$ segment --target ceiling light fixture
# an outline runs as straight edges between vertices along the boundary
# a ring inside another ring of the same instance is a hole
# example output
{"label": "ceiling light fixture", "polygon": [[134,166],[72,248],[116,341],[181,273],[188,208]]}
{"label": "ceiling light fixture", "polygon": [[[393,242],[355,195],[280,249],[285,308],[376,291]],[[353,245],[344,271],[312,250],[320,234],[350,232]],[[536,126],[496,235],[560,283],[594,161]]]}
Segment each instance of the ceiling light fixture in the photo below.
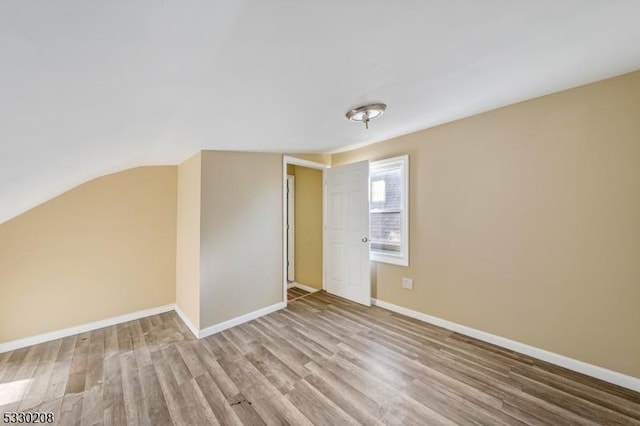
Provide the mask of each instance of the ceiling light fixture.
{"label": "ceiling light fixture", "polygon": [[367,129],[368,127],[369,121],[382,116],[385,111],[387,107],[384,103],[376,103],[374,104],[364,105],[351,110],[346,113],[346,118],[351,121],[356,122],[364,122]]}

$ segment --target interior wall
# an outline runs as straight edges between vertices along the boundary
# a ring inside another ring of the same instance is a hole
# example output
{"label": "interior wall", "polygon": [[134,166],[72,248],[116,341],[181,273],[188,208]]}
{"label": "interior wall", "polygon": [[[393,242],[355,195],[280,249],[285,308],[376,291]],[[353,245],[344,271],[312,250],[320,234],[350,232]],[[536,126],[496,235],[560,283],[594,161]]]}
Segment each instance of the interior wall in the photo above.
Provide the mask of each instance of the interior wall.
{"label": "interior wall", "polygon": [[282,156],[278,154],[235,152],[202,151],[201,257],[201,288],[200,307],[201,329],[280,302],[283,298],[282,253],[283,242],[282,227]]}
{"label": "interior wall", "polygon": [[176,166],[137,168],[98,178],[73,189],[25,213],[0,225],[0,342],[5,342],[173,303],[175,295],[176,219]]}
{"label": "interior wall", "polygon": [[288,154],[284,154],[284,155],[295,158],[322,164],[331,166],[331,154],[301,153]]}
{"label": "interior wall", "polygon": [[201,154],[200,152],[178,166],[177,203],[177,231],[176,266],[176,291],[175,296],[176,304],[189,319],[195,327],[200,328],[200,252],[201,188]]}
{"label": "interior wall", "polygon": [[[406,154],[410,155],[410,267],[374,263],[374,296],[382,300],[640,378],[640,71],[616,78],[539,98],[348,152],[332,155],[333,166],[366,159],[375,160]],[[403,276],[414,278],[414,290],[403,290],[400,283]]]}
{"label": "interior wall", "polygon": [[323,209],[323,174],[322,170],[298,166],[293,166],[295,178],[295,281],[313,288],[322,289],[323,260],[323,235],[322,231]]}

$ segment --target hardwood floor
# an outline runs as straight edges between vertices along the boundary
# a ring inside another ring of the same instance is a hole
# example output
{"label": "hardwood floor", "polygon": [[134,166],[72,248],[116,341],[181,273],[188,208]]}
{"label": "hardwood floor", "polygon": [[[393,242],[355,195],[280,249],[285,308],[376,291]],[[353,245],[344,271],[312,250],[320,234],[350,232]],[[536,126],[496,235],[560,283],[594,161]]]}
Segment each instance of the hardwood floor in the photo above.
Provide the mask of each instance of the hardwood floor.
{"label": "hardwood floor", "polygon": [[53,411],[59,425],[184,425],[243,424],[344,425],[348,424],[429,425],[475,424],[552,425],[640,425],[640,394],[374,307],[368,308],[319,292],[300,299],[283,310],[201,340],[195,340],[175,313],[171,312],[6,353],[0,355],[0,411]]}
{"label": "hardwood floor", "polygon": [[310,292],[301,289],[296,287],[292,287],[292,288],[287,289],[287,295],[288,301],[292,301],[298,298],[311,294]]}

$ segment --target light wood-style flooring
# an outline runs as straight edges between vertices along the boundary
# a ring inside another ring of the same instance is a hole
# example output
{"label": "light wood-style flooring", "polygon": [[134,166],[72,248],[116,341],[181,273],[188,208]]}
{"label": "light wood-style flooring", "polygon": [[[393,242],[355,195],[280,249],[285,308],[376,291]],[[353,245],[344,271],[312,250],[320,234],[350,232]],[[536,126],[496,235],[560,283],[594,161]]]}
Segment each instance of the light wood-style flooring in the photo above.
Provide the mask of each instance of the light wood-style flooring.
{"label": "light wood-style flooring", "polygon": [[288,301],[292,301],[301,297],[308,296],[306,295],[312,294],[309,292],[296,287],[292,287],[292,288],[287,289],[287,295]]}
{"label": "light wood-style flooring", "polygon": [[195,340],[175,313],[171,312],[6,353],[0,355],[0,411],[53,411],[59,425],[263,425],[346,425],[350,424],[425,425],[479,424],[484,425],[640,425],[640,394],[618,387],[374,307],[368,308],[319,292],[292,302],[288,308],[201,340]]}

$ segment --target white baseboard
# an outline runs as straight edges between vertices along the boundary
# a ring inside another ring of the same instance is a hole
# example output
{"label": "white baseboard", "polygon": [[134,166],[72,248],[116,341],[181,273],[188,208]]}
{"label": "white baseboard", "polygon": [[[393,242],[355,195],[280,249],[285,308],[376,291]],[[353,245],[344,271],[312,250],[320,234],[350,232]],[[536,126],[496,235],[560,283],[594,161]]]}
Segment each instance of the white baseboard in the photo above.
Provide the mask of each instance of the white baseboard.
{"label": "white baseboard", "polygon": [[175,310],[177,314],[194,336],[199,339],[255,319],[286,307],[286,302],[281,302],[205,328],[200,330],[195,326],[184,312],[175,304],[170,304],[154,308],[143,310],[128,314],[118,316],[80,325],[8,342],[0,343],[0,353],[6,352],[30,346],[55,340],[73,335],[95,330],[142,318]]}
{"label": "white baseboard", "polygon": [[191,321],[188,317],[181,309],[176,303],[175,306],[175,310],[177,314],[183,322],[195,337],[198,338],[199,334],[199,330],[198,329]]}
{"label": "white baseboard", "polygon": [[271,313],[286,307],[286,302],[280,302],[231,319],[205,328],[200,330],[198,334],[197,333],[198,338],[203,338],[252,320]]}
{"label": "white baseboard", "polygon": [[[636,391],[640,393],[640,378],[633,377],[525,344],[436,317],[376,299],[371,300],[373,305],[453,331],[493,344],[611,383]],[[197,338],[203,338],[287,307],[285,302],[280,302],[275,304],[199,330],[176,304],[171,304],[118,316],[3,343],[0,343],[0,353],[6,352],[114,325],[174,310],[189,329]],[[294,286],[307,291],[319,291],[314,288],[294,283]]]}
{"label": "white baseboard", "polygon": [[291,282],[291,287],[288,286],[288,288],[294,288],[292,287],[298,288],[305,291],[312,293],[313,293],[320,290],[319,289],[302,284],[301,284],[297,282],[293,282],[292,284]]}
{"label": "white baseboard", "polygon": [[296,287],[296,283],[294,282],[289,282],[287,285],[287,289],[288,289]]}
{"label": "white baseboard", "polygon": [[255,319],[286,307],[286,302],[280,302],[275,304],[205,328],[200,330],[195,326],[184,312],[175,304],[170,304],[158,307],[135,312],[63,329],[25,338],[3,343],[0,343],[0,353],[6,352],[30,346],[55,340],[73,335],[95,330],[142,318],[175,310],[177,314],[194,336],[199,339]]}
{"label": "white baseboard", "polygon": [[436,317],[376,299],[371,298],[373,305],[462,334],[489,343],[527,355],[540,360],[544,361],[611,383],[636,391],[640,393],[640,378],[633,377],[555,353],[469,327]]}
{"label": "white baseboard", "polygon": [[146,317],[171,311],[175,308],[175,304],[169,304],[162,306],[143,310],[88,323],[63,329],[24,338],[3,343],[0,343],[0,353],[6,352],[30,346],[55,340],[73,335],[95,330],[114,325]]}

